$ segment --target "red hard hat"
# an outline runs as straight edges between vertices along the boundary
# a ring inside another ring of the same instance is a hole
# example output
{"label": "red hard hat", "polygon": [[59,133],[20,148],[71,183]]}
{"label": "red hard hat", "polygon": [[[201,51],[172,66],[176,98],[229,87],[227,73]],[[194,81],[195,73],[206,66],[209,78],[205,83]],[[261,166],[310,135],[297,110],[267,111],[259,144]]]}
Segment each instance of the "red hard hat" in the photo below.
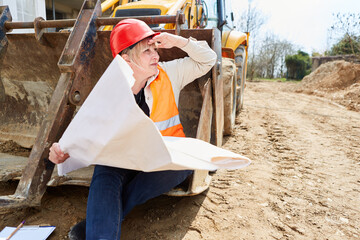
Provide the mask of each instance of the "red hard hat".
{"label": "red hard hat", "polygon": [[113,58],[119,53],[125,49],[138,42],[148,37],[159,34],[154,32],[146,23],[140,20],[134,19],[126,19],[119,22],[113,29],[110,36],[110,47],[112,52]]}

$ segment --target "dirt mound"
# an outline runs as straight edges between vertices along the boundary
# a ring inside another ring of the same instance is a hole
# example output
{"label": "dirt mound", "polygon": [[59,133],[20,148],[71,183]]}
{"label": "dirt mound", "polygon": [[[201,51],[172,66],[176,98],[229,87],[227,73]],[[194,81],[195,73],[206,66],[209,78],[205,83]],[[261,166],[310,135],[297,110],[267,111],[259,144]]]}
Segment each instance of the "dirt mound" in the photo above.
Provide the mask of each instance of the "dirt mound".
{"label": "dirt mound", "polygon": [[27,148],[25,148],[21,146],[15,142],[11,140],[10,141],[0,142],[0,152],[5,153],[9,153],[13,155],[20,156],[28,157],[30,153],[31,149]]}
{"label": "dirt mound", "polygon": [[329,98],[351,110],[360,111],[360,64],[356,64],[348,62],[341,60],[343,61],[334,61],[323,64],[308,76],[304,77],[300,85],[296,88],[296,92],[303,92],[309,94],[314,94],[320,96]]}

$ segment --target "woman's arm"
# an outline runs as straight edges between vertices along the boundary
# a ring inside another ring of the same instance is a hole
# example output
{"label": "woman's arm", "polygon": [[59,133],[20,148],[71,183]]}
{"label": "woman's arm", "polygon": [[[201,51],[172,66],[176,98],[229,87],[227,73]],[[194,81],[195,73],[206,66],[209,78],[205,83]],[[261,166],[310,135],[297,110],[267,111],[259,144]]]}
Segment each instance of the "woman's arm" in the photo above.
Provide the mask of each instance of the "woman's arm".
{"label": "woman's arm", "polygon": [[176,35],[168,33],[160,33],[159,35],[155,35],[152,39],[149,40],[148,44],[155,44],[157,48],[169,48],[176,47],[181,48],[185,46],[188,42],[189,40],[181,36]]}
{"label": "woman's arm", "polygon": [[189,57],[182,58],[167,62],[161,62],[160,66],[161,65],[167,73],[173,85],[174,91],[179,91],[185,86],[189,83],[198,78],[206,74],[214,65],[216,61],[217,57],[216,53],[209,47],[206,41],[197,41],[196,39],[190,38],[187,42],[181,49],[187,53]]}

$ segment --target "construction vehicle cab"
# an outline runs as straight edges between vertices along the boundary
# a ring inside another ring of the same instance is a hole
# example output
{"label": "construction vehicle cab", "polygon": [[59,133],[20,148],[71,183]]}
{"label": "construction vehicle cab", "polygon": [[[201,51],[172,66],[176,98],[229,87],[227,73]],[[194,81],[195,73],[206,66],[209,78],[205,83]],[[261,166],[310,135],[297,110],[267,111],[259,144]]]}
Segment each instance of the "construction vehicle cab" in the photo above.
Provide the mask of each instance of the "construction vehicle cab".
{"label": "construction vehicle cab", "polygon": [[[77,19],[46,21],[40,17],[31,22],[12,22],[11,13],[7,6],[0,6],[0,141],[13,141],[24,147],[32,148],[29,158],[0,153],[0,180],[21,179],[14,195],[0,196],[0,211],[39,205],[47,186],[55,186],[65,184],[72,184],[88,186],[91,178],[92,167],[73,172],[64,177],[58,177],[53,164],[47,159],[50,145],[59,139],[71,120],[76,110],[83,102],[112,59],[109,43],[110,31],[105,31],[103,26],[111,26],[125,18],[116,16],[117,11],[133,7],[135,12],[150,0],[124,4],[127,0],[115,4],[122,4],[113,9],[113,17],[109,18],[101,17],[100,1],[92,0],[85,0]],[[157,15],[142,15],[136,17],[153,26],[156,31],[167,31],[200,40],[206,40],[218,55],[218,60],[212,71],[185,87],[180,94],[179,107],[181,121],[184,127],[185,134],[221,146],[225,123],[226,133],[226,109],[229,107],[234,121],[236,104],[236,66],[236,49],[246,47],[247,39],[237,38],[234,30],[225,31],[225,14],[220,14],[220,10],[224,12],[224,0],[212,1],[216,6],[214,16],[220,16],[217,21],[211,17],[210,11],[203,1],[182,1],[162,1],[164,12],[158,10]],[[206,171],[196,171],[186,189],[174,190],[171,195],[191,195],[200,193],[208,188],[211,179]],[[162,61],[166,61],[186,56],[180,49],[162,49],[159,53]],[[222,64],[226,60],[232,70],[225,84],[222,75]],[[11,34],[11,30],[21,28],[34,28],[35,33]],[[72,32],[46,32],[47,28],[68,28],[72,28]],[[236,38],[238,43],[226,43]],[[230,85],[230,90],[224,90],[223,86]],[[210,28],[216,21],[217,28]],[[223,104],[227,102],[232,103],[227,107]],[[231,96],[228,102],[227,93]],[[240,68],[244,68],[244,60]],[[241,58],[245,59],[244,51]]]}

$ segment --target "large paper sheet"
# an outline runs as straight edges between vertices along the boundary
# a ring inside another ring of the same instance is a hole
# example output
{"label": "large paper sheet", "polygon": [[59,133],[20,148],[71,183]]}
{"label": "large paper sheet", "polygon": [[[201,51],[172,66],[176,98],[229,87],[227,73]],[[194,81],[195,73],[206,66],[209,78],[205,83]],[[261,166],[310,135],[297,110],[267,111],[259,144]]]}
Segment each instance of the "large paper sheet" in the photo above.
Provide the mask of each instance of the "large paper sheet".
{"label": "large paper sheet", "polygon": [[58,174],[63,175],[71,171],[94,164],[145,171],[194,169],[213,170],[220,168],[241,168],[250,164],[250,160],[245,157],[217,147],[200,140],[188,138],[162,137],[152,120],[146,116],[136,103],[131,88],[134,82],[133,71],[121,57],[117,55],[111,63],[83,104],[59,141],[61,149],[70,155],[69,159],[63,163],[58,165]]}

